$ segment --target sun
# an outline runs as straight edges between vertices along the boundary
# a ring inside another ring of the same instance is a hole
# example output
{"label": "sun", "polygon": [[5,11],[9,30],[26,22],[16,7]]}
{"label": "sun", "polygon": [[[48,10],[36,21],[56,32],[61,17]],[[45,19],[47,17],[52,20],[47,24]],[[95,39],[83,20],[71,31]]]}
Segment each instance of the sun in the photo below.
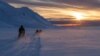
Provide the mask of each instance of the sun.
{"label": "sun", "polygon": [[73,12],[72,15],[76,20],[83,20],[84,19],[84,15],[82,13],[78,12]]}

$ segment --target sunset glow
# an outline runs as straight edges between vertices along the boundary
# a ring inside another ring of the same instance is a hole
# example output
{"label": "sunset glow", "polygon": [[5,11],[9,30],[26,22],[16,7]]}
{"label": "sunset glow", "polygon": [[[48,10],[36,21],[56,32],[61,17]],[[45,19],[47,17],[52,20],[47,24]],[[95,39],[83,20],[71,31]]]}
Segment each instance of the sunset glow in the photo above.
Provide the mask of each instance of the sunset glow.
{"label": "sunset glow", "polygon": [[[58,1],[57,3],[50,1],[52,2],[48,1],[40,0],[42,1],[38,0],[34,0],[32,4],[28,4],[24,3],[26,4],[22,3],[23,4],[19,3],[18,4],[16,3],[9,3],[12,5],[16,7],[18,7],[25,6],[30,8],[34,11],[38,13],[42,16],[47,19],[49,18],[50,20],[50,18],[56,20],[54,19],[59,20],[63,20],[64,19],[73,20],[71,19],[78,20],[100,20],[100,8],[96,7],[97,8],[93,7],[94,8],[90,7],[91,6],[89,4],[85,6],[85,4],[83,4],[84,6],[79,5],[79,6],[75,4],[76,5],[73,5],[74,3],[72,5],[70,4],[63,4],[61,5],[60,3],[60,6]],[[77,3],[82,4],[82,3],[77,1]],[[29,1],[24,1],[27,2]],[[33,4],[36,3],[38,4]],[[88,5],[89,7],[87,7]]]}
{"label": "sunset glow", "polygon": [[76,20],[83,20],[84,19],[84,15],[81,13],[77,12],[73,12],[72,14],[73,18],[74,16]]}

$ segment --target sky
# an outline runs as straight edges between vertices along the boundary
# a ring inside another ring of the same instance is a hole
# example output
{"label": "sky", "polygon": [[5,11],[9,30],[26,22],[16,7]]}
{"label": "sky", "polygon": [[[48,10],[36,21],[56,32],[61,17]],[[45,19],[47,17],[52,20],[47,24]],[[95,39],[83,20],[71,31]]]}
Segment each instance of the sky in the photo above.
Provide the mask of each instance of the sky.
{"label": "sky", "polygon": [[60,19],[61,20],[66,19],[70,20],[71,19],[75,19],[82,20],[80,19],[87,20],[100,20],[100,0],[2,0],[5,1],[14,6],[19,8],[20,7],[24,7],[22,6],[27,7],[28,7],[34,11],[35,11],[41,15],[46,18],[53,19]]}

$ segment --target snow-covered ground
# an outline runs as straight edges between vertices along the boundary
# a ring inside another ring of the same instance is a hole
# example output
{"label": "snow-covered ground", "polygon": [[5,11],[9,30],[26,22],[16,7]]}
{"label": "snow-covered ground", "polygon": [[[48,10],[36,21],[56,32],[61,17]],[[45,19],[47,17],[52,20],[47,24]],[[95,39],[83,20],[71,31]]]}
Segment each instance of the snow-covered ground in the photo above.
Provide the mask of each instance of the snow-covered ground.
{"label": "snow-covered ground", "polygon": [[60,30],[56,29],[58,30],[54,29],[56,30],[50,30],[46,31],[42,34],[43,44],[43,48],[42,55],[45,56],[100,56],[100,39],[99,34],[100,36],[100,30],[98,29],[99,30],[95,29],[64,29]]}
{"label": "snow-covered ground", "polygon": [[18,31],[17,33],[18,29],[16,29],[10,28],[12,29],[8,28],[3,28],[1,29],[0,27],[0,56],[40,56],[41,44],[39,35],[37,35],[34,33],[34,29],[33,31],[29,29],[25,31],[27,31],[27,32],[25,36],[26,37],[23,37],[19,39],[18,36]]}
{"label": "snow-covered ground", "polygon": [[17,39],[18,32],[16,31],[19,29],[9,29],[11,28],[4,29],[0,29],[0,56],[100,56],[100,36],[99,38],[100,34],[100,28],[95,28],[95,27],[93,28],[75,28],[67,29],[69,28],[63,29],[47,29],[43,30],[43,32],[38,36],[39,35],[34,35],[34,31],[36,30],[32,29],[26,29],[26,33],[27,31],[25,38]]}

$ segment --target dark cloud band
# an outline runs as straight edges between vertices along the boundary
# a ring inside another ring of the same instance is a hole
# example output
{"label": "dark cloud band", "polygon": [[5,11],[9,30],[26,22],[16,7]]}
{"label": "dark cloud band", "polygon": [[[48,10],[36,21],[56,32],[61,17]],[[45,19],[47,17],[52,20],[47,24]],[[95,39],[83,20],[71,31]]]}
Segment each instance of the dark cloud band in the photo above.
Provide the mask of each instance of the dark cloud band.
{"label": "dark cloud band", "polygon": [[[74,7],[78,8],[81,7],[88,8],[99,9],[100,7],[100,1],[98,0],[29,0],[31,1],[27,0],[4,0],[2,1],[12,2],[10,3],[15,3],[28,4],[38,6],[42,6],[55,7],[67,7],[65,8],[70,7]],[[38,2],[39,1],[41,2]]]}

